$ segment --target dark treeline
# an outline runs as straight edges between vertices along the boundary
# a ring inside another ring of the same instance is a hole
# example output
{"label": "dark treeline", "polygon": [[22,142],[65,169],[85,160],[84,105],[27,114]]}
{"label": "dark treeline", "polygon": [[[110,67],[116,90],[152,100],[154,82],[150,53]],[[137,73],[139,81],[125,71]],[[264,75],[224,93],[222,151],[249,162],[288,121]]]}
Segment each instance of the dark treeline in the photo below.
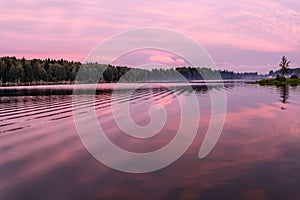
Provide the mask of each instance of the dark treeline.
{"label": "dark treeline", "polygon": [[[182,67],[166,69],[153,69],[149,70],[145,69],[131,68],[123,66],[115,66],[104,64],[82,64],[79,62],[68,61],[61,59],[62,60],[44,59],[45,60],[38,59],[26,60],[25,58],[19,59],[15,57],[0,57],[0,81],[2,85],[9,84],[21,85],[22,84],[38,84],[61,83],[73,83],[78,73],[77,80],[84,83],[105,82],[113,82],[124,81],[124,82],[165,80],[166,81],[180,81],[185,79],[190,80],[219,79],[221,74],[222,79],[255,79],[263,77],[255,73],[237,73],[230,71],[216,71],[209,68],[201,67],[203,68]],[[81,66],[80,74],[77,72]],[[101,78],[98,74],[102,74]]]}
{"label": "dark treeline", "polygon": [[[295,75],[300,75],[300,68],[288,68],[287,71],[286,75],[288,76]],[[272,69],[269,73],[268,76],[276,77],[277,76],[281,76],[282,74],[282,73],[281,69],[278,70],[274,72]]]}
{"label": "dark treeline", "polygon": [[38,59],[26,60],[25,58],[19,59],[15,57],[2,57],[0,60],[0,79],[2,83],[19,83],[17,84],[23,83],[40,84],[43,82],[57,82],[70,81],[70,82],[74,81],[78,70],[81,64],[78,62],[70,62],[62,59],[60,60],[45,59],[45,60]]}

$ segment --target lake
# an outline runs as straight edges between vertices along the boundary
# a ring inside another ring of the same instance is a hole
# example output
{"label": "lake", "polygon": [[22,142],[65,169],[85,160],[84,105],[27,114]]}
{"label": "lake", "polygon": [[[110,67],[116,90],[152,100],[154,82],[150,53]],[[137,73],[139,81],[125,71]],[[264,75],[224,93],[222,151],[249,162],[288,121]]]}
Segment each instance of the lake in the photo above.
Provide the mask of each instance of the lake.
{"label": "lake", "polygon": [[[140,126],[146,126],[151,120],[147,112],[152,104],[159,104],[165,107],[168,115],[168,120],[160,133],[152,137],[144,139],[134,138],[122,133],[114,121],[110,102],[114,84],[103,84],[96,90],[94,107],[97,119],[110,140],[120,147],[138,153],[153,151],[161,148],[173,139],[180,120],[180,114],[174,92],[180,97],[195,94],[199,103],[200,113],[199,127],[193,143],[181,157],[169,166],[153,172],[137,174],[120,172],[109,167],[96,160],[85,147],[78,136],[74,121],[72,109],[72,85],[50,86],[37,86],[0,88],[0,199],[138,199],[299,199],[300,171],[300,87],[284,87],[249,85],[242,82],[228,82],[224,84],[227,100],[227,112],[222,134],[212,151],[203,159],[198,158],[199,149],[209,125],[211,114],[210,92],[220,89],[219,83],[210,83],[208,87],[202,83],[192,83],[192,90],[181,84],[175,84],[172,91],[155,83],[137,90],[128,97],[128,93],[132,88],[133,84],[124,84],[121,91],[113,98],[120,104],[130,101],[130,113],[133,120]],[[81,105],[88,105],[90,101],[82,94]]]}

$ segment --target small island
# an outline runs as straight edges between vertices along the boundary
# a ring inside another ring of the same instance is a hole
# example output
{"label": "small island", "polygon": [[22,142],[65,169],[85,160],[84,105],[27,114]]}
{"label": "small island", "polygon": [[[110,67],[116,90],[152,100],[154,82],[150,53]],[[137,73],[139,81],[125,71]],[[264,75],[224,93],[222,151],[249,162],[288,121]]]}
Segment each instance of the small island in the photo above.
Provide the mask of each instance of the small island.
{"label": "small island", "polygon": [[291,61],[288,61],[287,57],[285,56],[283,56],[279,65],[280,67],[279,71],[281,72],[281,75],[278,75],[274,78],[269,78],[263,79],[253,82],[246,82],[249,84],[258,84],[263,86],[266,85],[282,86],[286,85],[297,86],[299,83],[300,85],[300,76],[293,74],[288,77],[287,76],[288,73],[290,69],[289,68]]}

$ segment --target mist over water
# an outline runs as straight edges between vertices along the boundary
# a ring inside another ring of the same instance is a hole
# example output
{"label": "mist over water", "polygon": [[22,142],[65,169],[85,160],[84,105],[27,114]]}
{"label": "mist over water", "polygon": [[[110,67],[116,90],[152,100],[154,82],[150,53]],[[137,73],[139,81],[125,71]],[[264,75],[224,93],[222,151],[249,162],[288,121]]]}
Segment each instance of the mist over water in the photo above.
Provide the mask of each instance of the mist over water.
{"label": "mist over water", "polygon": [[[209,92],[220,90],[217,83],[191,83],[192,89],[183,84],[169,84],[169,88],[153,83],[134,91],[132,96],[127,94],[134,85],[122,83],[122,89],[115,94],[115,101],[120,105],[130,100],[130,112],[133,120],[140,126],[145,126],[150,123],[149,108],[155,104],[161,105],[167,110],[168,117],[163,129],[155,136],[145,139],[133,138],[123,133],[116,124],[113,118],[111,106],[112,92],[116,84],[100,84],[95,95],[94,107],[85,95],[80,96],[81,100],[77,106],[95,108],[98,121],[111,141],[123,149],[134,152],[147,152],[159,149],[170,142],[175,135],[180,119],[180,110],[174,93],[182,97],[195,93],[199,102],[200,112],[199,130],[193,144],[181,158],[166,168],[148,174],[129,174],[116,171],[102,164],[92,157],[80,141],[75,128],[72,110],[72,85],[56,86],[36,86],[16,88],[0,88],[0,199],[140,199],[201,199],[243,199],[247,197],[253,199],[291,199],[300,197],[298,190],[300,183],[300,162],[299,158],[300,148],[300,87],[264,87],[233,82],[224,84],[227,97],[227,111],[226,120],[221,137],[211,153],[204,159],[198,159],[198,152],[210,122],[211,105]],[[83,84],[83,90],[89,87]]]}

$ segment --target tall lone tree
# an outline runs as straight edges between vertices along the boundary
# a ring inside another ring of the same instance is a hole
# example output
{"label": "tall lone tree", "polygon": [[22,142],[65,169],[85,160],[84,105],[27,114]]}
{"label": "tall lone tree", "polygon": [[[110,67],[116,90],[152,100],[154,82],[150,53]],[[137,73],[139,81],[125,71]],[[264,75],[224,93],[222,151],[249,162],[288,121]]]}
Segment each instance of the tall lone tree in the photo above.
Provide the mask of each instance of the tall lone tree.
{"label": "tall lone tree", "polygon": [[287,74],[288,73],[290,61],[288,61],[286,56],[282,56],[281,63],[278,65],[282,68],[280,70],[283,76]]}

